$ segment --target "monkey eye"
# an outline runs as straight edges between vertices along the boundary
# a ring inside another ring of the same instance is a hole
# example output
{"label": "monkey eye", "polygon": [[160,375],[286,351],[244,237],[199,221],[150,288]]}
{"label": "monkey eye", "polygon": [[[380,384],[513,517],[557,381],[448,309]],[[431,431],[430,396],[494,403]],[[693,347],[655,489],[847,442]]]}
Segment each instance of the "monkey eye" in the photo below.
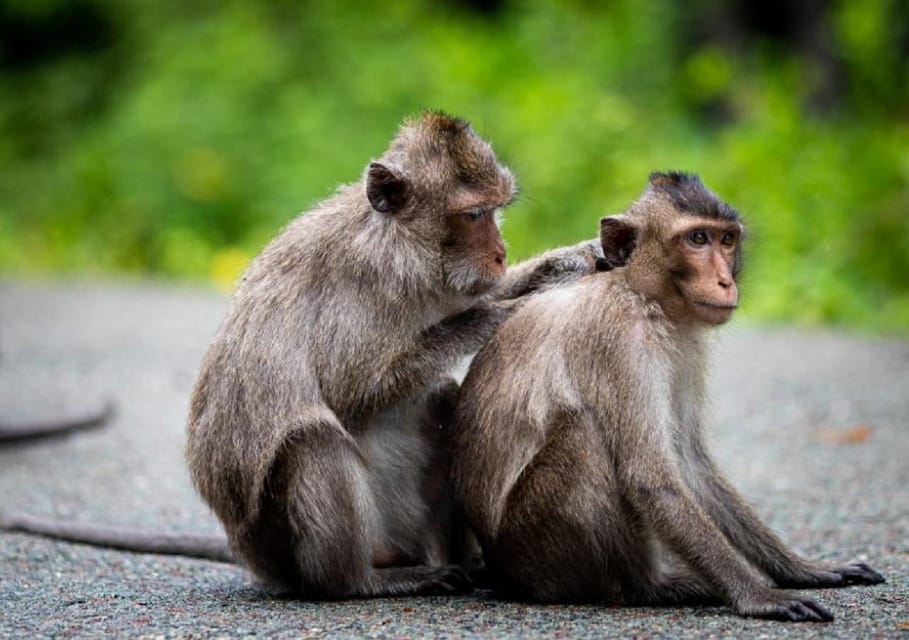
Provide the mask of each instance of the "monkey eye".
{"label": "monkey eye", "polygon": [[692,244],[697,245],[704,245],[708,243],[708,236],[706,232],[702,230],[693,230],[688,235],[688,239]]}
{"label": "monkey eye", "polygon": [[726,232],[721,239],[721,245],[728,247],[732,247],[735,243],[736,238],[734,234],[730,232]]}
{"label": "monkey eye", "polygon": [[484,208],[477,208],[471,209],[466,211],[465,214],[470,220],[475,221],[481,219],[486,212]]}

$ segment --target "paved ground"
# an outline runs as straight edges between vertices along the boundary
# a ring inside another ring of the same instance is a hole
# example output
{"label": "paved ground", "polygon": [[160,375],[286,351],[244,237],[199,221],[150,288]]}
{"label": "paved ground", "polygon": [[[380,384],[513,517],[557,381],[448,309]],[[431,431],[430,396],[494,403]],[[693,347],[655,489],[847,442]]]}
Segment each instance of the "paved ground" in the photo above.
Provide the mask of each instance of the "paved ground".
{"label": "paved ground", "polygon": [[[721,332],[714,365],[715,445],[723,467],[763,515],[794,547],[811,556],[866,561],[886,575],[888,584],[816,593],[838,618],[830,625],[790,625],[736,618],[728,609],[629,609],[588,606],[533,606],[499,602],[483,594],[468,597],[325,603],[267,599],[240,568],[210,562],[107,551],[20,535],[0,534],[0,637],[393,637],[692,637],[909,637],[909,341],[860,338],[846,335],[735,325]],[[193,492],[182,459],[184,416],[196,367],[225,309],[225,299],[209,292],[141,284],[100,287],[27,286],[0,282],[0,421],[36,419],[62,411],[76,414],[115,400],[119,412],[105,428],[38,443],[0,447],[0,504],[80,520],[191,531],[216,531],[218,525]]]}

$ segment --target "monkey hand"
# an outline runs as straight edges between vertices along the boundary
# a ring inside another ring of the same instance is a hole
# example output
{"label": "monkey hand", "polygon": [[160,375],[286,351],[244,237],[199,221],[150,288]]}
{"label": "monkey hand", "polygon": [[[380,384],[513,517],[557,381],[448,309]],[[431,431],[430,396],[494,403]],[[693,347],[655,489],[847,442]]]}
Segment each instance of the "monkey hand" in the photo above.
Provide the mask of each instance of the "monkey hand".
{"label": "monkey hand", "polygon": [[863,585],[878,584],[885,581],[883,576],[864,563],[857,563],[843,566],[808,565],[804,570],[796,574],[777,577],[775,581],[781,588],[828,588],[843,587],[853,585]]}
{"label": "monkey hand", "polygon": [[520,297],[514,298],[487,302],[484,307],[487,311],[492,322],[496,328],[503,322],[524,305],[526,298]]}
{"label": "monkey hand", "polygon": [[864,563],[856,563],[833,569],[832,573],[840,576],[843,581],[843,586],[847,585],[870,584],[877,584],[885,582],[885,578],[879,573]]}
{"label": "monkey hand", "polygon": [[812,599],[796,594],[789,593],[773,589],[765,588],[739,598],[734,605],[736,613],[743,616],[769,619],[792,622],[828,622],[833,620],[833,614]]}
{"label": "monkey hand", "polygon": [[572,282],[597,270],[604,259],[600,240],[588,240],[571,246],[558,248],[547,252],[539,256],[509,268],[498,287],[496,297],[500,299],[516,298]]}
{"label": "monkey hand", "polygon": [[550,276],[554,278],[559,283],[587,275],[596,271],[604,256],[602,245],[599,239],[586,240],[572,246],[556,249],[543,255],[544,261],[544,268]]}

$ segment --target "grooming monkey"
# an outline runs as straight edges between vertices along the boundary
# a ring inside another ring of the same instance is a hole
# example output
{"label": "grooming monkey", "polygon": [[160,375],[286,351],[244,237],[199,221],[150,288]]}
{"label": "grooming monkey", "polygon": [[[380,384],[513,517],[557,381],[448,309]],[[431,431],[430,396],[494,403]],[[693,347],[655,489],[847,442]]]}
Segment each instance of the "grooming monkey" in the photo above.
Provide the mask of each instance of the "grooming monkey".
{"label": "grooming monkey", "polygon": [[457,501],[480,540],[489,569],[502,588],[516,596],[541,601],[600,600],[653,605],[719,601],[731,605],[739,615],[794,621],[829,621],[833,615],[811,599],[766,586],[753,572],[758,568],[779,587],[832,587],[883,582],[882,576],[864,564],[837,566],[804,560],[786,547],[761,521],[718,470],[707,450],[702,427],[709,329],[726,322],[737,305],[743,224],[738,213],[707,190],[696,176],[680,173],[653,173],[645,193],[621,215],[601,219],[602,271],[569,285],[536,295],[502,325],[474,360],[462,385],[452,440],[453,487]]}
{"label": "grooming monkey", "polygon": [[[514,177],[465,121],[434,112],[404,124],[381,159],[368,165],[361,181],[347,186],[293,222],[253,261],[236,290],[227,316],[206,355],[192,395],[186,456],[195,486],[223,523],[233,555],[273,588],[315,598],[450,593],[470,588],[457,562],[461,536],[449,502],[447,436],[458,386],[447,374],[463,357],[477,351],[528,293],[594,272],[599,248],[593,242],[556,250],[508,269],[496,219],[515,194]],[[8,515],[15,528],[53,535],[53,522]],[[229,558],[225,550],[191,542],[204,557]],[[128,532],[106,539],[128,549],[141,541]],[[96,535],[87,541],[106,543]]]}
{"label": "grooming monkey", "polygon": [[515,196],[514,178],[466,122],[440,114],[429,114],[404,126],[381,159],[368,165],[363,181],[345,188],[294,222],[254,260],[236,291],[230,311],[203,362],[191,402],[187,454],[195,486],[223,523],[234,551],[262,580],[307,596],[326,597],[402,595],[459,591],[469,586],[449,555],[453,537],[448,488],[447,429],[458,387],[447,373],[465,356],[478,350],[519,302],[515,299],[538,287],[594,271],[596,257],[590,243],[555,252],[506,271],[505,252],[495,217]]}

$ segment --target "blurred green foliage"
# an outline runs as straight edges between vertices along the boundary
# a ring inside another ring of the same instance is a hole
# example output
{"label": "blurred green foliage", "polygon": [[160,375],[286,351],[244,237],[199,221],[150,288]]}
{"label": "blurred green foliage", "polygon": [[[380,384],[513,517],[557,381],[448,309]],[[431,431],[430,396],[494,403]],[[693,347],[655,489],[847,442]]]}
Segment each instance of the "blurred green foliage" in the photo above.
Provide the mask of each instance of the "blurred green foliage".
{"label": "blurred green foliage", "polygon": [[598,217],[621,210],[640,193],[651,169],[697,170],[708,185],[742,211],[750,226],[751,243],[743,296],[744,312],[757,319],[841,324],[874,330],[907,332],[909,322],[909,13],[898,0],[844,0],[822,4],[821,15],[758,20],[741,0],[732,14],[718,1],[504,2],[234,2],[14,0],[0,2],[0,270],[5,275],[148,273],[229,285],[252,256],[295,214],[359,175],[370,158],[380,154],[404,116],[435,107],[469,118],[519,176],[523,196],[511,209],[504,229],[512,260],[596,234]]}

